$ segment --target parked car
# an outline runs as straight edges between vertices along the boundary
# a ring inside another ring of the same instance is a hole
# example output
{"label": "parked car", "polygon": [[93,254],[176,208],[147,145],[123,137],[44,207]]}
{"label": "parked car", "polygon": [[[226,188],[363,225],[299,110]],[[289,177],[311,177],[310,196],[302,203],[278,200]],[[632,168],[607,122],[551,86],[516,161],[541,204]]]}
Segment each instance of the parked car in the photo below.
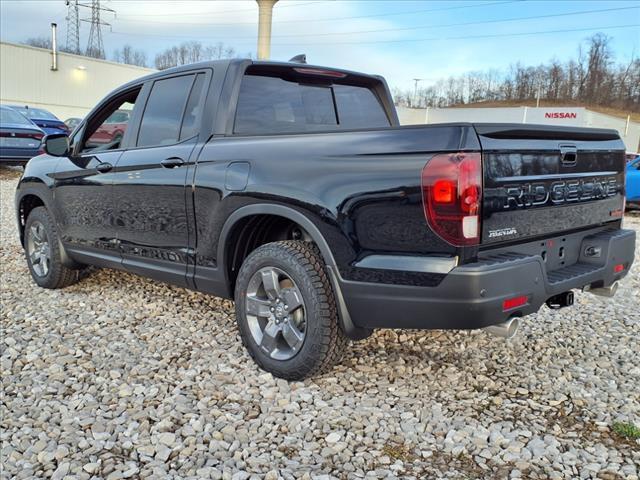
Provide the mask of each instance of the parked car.
{"label": "parked car", "polygon": [[75,117],[72,117],[67,119],[64,122],[65,124],[68,128],[71,133],[81,122],[82,120],[83,119]]}
{"label": "parked car", "polygon": [[0,163],[4,165],[23,165],[31,158],[44,152],[41,149],[41,142],[44,136],[44,132],[31,121],[16,111],[3,105],[0,105]]}
{"label": "parked car", "polygon": [[626,160],[627,162],[631,162],[636,159],[640,155],[639,153],[631,152],[626,152]]}
{"label": "parked car", "polygon": [[[78,281],[78,271],[88,264],[119,269],[234,300],[240,337],[259,366],[281,378],[300,379],[325,370],[338,360],[349,339],[363,339],[379,328],[432,329],[487,329],[505,338],[516,332],[519,318],[536,312],[545,304],[554,309],[572,305],[574,288],[611,297],[634,259],[635,231],[623,229],[625,147],[616,131],[542,125],[465,123],[399,126],[389,89],[382,77],[304,64],[265,62],[235,59],[184,66],[159,72],[126,84],[106,97],[72,136],[52,135],[45,141],[46,154],[29,163],[16,191],[19,233],[33,281],[43,288],[60,288]],[[128,104],[133,112],[120,142],[99,145],[87,142],[112,114]]]}
{"label": "parked car", "polygon": [[640,208],[640,154],[634,160],[627,164],[626,171],[626,199],[628,207]]}
{"label": "parked car", "polygon": [[69,134],[70,130],[67,125],[50,112],[44,109],[38,108],[34,108],[27,106],[7,105],[31,120],[47,134],[58,134],[60,133]]}
{"label": "parked car", "polygon": [[119,144],[123,137],[129,121],[130,116],[130,112],[125,110],[117,110],[106,119],[87,141],[89,144],[96,145],[103,145],[111,143]]}

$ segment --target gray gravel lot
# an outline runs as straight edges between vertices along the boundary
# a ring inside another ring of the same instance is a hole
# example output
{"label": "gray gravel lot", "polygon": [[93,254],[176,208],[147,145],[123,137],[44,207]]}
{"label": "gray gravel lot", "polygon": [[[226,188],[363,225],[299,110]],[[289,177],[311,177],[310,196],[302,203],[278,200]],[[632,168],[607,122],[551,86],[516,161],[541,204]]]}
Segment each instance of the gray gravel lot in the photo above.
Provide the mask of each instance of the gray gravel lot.
{"label": "gray gravel lot", "polygon": [[[1,274],[2,478],[233,478],[286,478],[568,478],[637,479],[640,471],[640,443],[617,435],[611,428],[614,422],[630,422],[640,427],[640,268],[637,263],[612,302],[578,293],[576,307],[555,312],[545,309],[525,320],[516,339],[506,342],[479,332],[419,332],[383,331],[353,346],[341,365],[325,376],[298,383],[287,383],[259,370],[240,345],[231,302],[114,271],[98,269],[70,288],[54,291],[36,288],[29,275],[17,237],[13,199],[18,173],[0,169],[1,206],[0,255]],[[640,231],[640,216],[627,217],[626,225]]]}

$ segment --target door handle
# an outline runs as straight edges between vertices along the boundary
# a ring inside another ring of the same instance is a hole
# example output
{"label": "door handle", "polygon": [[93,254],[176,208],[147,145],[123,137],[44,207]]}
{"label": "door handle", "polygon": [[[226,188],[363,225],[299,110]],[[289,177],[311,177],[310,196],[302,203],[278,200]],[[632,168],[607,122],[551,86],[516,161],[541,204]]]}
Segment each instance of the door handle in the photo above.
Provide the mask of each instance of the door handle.
{"label": "door handle", "polygon": [[101,163],[96,166],[96,170],[101,173],[106,173],[112,170],[113,169],[113,165],[109,163],[103,163],[105,162]]}
{"label": "door handle", "polygon": [[184,160],[178,157],[170,157],[162,161],[161,160],[161,165],[166,168],[173,168],[181,166],[185,163]]}

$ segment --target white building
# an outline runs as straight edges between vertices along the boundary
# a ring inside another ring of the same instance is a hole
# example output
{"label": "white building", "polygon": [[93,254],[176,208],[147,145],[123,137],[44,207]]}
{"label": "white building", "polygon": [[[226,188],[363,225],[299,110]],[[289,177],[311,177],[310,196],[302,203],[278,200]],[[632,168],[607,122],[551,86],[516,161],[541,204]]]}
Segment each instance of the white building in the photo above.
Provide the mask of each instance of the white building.
{"label": "white building", "polygon": [[418,109],[402,107],[397,107],[398,114],[401,124],[424,124],[458,122],[518,123],[561,125],[614,129],[618,131],[628,151],[640,152],[640,123],[632,122],[629,118],[625,119],[599,113],[583,108],[561,107],[542,107],[538,108],[528,107],[500,108],[434,108]]}
{"label": "white building", "polygon": [[127,82],[156,71],[152,69],[117,63],[64,53],[58,53],[57,70],[52,70],[52,50],[0,42],[0,103],[7,104],[27,105],[47,109],[63,120],[70,117],[83,117],[109,92]]}

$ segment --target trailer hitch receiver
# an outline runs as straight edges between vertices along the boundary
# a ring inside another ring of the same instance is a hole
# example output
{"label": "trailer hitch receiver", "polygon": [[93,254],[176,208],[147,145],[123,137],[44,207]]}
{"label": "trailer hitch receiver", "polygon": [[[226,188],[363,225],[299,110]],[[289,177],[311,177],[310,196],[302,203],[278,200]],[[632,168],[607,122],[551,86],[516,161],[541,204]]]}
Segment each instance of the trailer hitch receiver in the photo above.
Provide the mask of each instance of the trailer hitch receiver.
{"label": "trailer hitch receiver", "polygon": [[570,306],[574,304],[574,294],[571,290],[560,294],[555,295],[546,300],[546,304],[549,308],[554,310]]}

